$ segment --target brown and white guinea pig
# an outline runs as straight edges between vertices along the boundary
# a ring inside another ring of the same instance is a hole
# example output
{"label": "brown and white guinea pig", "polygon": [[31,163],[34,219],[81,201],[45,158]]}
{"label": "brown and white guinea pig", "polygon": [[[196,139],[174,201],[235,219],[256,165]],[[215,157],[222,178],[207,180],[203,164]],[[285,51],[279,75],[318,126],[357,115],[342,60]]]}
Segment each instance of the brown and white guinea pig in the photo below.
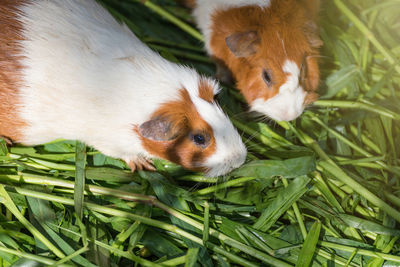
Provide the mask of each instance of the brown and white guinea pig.
{"label": "brown and white guinea pig", "polygon": [[148,158],[155,157],[166,159],[179,164],[188,169],[205,172],[211,176],[222,175],[241,165],[246,158],[246,149],[238,133],[228,118],[213,99],[219,88],[216,82],[201,76],[192,69],[174,64],[164,59],[146,46],[125,26],[120,24],[101,6],[93,0],[0,0],[0,134],[14,142],[29,145],[37,145],[59,138],[80,140],[96,148],[107,155],[125,160],[133,170],[140,168],[152,168]]}
{"label": "brown and white guinea pig", "polygon": [[223,81],[229,80],[229,75],[233,75],[237,88],[241,91],[252,110],[258,112],[276,120],[293,120],[302,113],[306,105],[311,103],[317,99],[316,91],[319,81],[319,71],[317,59],[319,55],[318,49],[322,44],[318,34],[316,19],[319,6],[319,0],[186,0],[186,5],[193,8],[193,14],[198,26],[203,31],[207,51],[217,64],[217,77]]}

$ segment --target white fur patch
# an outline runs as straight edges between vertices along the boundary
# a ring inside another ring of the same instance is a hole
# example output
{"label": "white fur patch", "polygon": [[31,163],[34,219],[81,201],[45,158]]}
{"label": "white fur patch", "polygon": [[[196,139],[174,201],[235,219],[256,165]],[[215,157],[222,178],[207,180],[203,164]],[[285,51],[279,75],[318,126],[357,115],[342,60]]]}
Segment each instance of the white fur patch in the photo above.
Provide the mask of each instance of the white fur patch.
{"label": "white fur patch", "polygon": [[[26,129],[22,143],[30,145],[40,144],[60,138],[81,140],[110,156],[128,161],[137,157],[146,157],[151,156],[142,146],[139,138],[133,130],[134,125],[139,125],[147,121],[161,104],[179,98],[179,90],[185,88],[193,95],[198,94],[198,87],[201,77],[192,69],[174,64],[164,59],[144,45],[126,26],[122,26],[102,7],[93,0],[35,0],[21,7],[19,19],[25,27],[23,34],[25,40],[21,42],[24,58],[21,63],[24,67],[23,77],[25,86],[21,88],[22,102],[22,118],[30,124]],[[225,134],[234,136],[236,141],[237,133],[226,118],[218,121],[219,127],[230,129]],[[209,117],[221,117],[222,112],[217,106],[208,104]],[[229,151],[220,157],[220,161],[229,160]],[[215,94],[219,88],[214,84]]]}
{"label": "white fur patch", "polygon": [[304,109],[304,101],[307,94],[299,84],[299,77],[300,71],[296,63],[290,60],[286,60],[282,70],[287,74],[287,81],[280,87],[279,92],[276,96],[267,100],[257,99],[251,103],[251,110],[259,112],[268,116],[278,121],[289,121],[294,119],[301,115]]}
{"label": "white fur patch", "polygon": [[212,32],[212,15],[217,11],[223,11],[232,8],[248,6],[258,6],[262,8],[270,7],[270,0],[196,0],[196,6],[193,12],[194,17],[198,26],[202,32],[204,36],[205,40],[205,46],[209,54],[212,54],[210,48],[209,44]]}
{"label": "white fur patch", "polygon": [[245,160],[247,152],[246,148],[243,143],[240,136],[229,119],[219,106],[215,103],[210,103],[202,99],[198,95],[190,94],[191,99],[200,115],[211,127],[216,141],[216,150],[214,154],[203,163],[200,166],[205,167],[209,170],[206,175],[213,176],[218,176],[227,173],[243,164]]}

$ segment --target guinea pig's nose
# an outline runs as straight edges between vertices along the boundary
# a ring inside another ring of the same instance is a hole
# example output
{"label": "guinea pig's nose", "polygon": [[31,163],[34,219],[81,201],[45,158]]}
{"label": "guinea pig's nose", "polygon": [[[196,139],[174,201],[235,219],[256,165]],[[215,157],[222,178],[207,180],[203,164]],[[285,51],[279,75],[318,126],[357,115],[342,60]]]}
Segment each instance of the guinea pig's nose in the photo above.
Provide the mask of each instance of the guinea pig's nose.
{"label": "guinea pig's nose", "polygon": [[297,111],[296,113],[296,110],[291,108],[292,109],[288,109],[282,112],[281,119],[281,120],[286,121],[290,121],[295,119],[299,115]]}

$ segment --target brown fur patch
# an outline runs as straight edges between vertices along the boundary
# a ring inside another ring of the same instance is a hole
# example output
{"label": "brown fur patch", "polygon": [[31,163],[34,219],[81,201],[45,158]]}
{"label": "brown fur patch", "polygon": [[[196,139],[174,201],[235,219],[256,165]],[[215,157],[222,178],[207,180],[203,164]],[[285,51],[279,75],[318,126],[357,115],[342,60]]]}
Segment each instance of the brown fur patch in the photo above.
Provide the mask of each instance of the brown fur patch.
{"label": "brown fur patch", "polygon": [[[286,82],[287,76],[282,69],[286,59],[296,62],[300,69],[304,61],[307,75],[303,83],[305,90],[314,96],[308,98],[308,102],[316,99],[315,94],[319,81],[319,72],[317,59],[319,54],[316,46],[321,44],[318,35],[317,30],[310,26],[317,25],[309,20],[314,17],[308,13],[317,11],[307,10],[307,6],[303,1],[311,2],[316,0],[272,0],[270,6],[264,9],[254,6],[234,8],[223,11],[217,11],[213,16],[212,36],[210,42],[210,46],[214,57],[224,62],[231,71],[237,83],[237,87],[242,93],[249,104],[258,98],[269,99],[276,95],[279,91],[280,86]],[[249,31],[257,32],[261,40],[258,50],[255,54],[242,58],[235,57],[226,44],[226,38],[235,33],[247,32]],[[272,82],[269,87],[262,78],[262,69],[270,70]]]}
{"label": "brown fur patch", "polygon": [[194,8],[196,4],[196,0],[178,0],[178,3],[188,8],[194,9],[192,8]]}
{"label": "brown fur patch", "polygon": [[[202,163],[214,153],[216,149],[215,139],[213,135],[213,131],[209,124],[203,120],[192,102],[188,93],[184,88],[180,92],[180,99],[175,101],[171,101],[164,104],[151,116],[152,118],[161,117],[168,119],[172,123],[171,127],[172,127],[171,131],[178,133],[177,137],[172,140],[166,141],[158,141],[147,139],[140,135],[138,130],[138,126],[135,126],[135,131],[139,136],[146,151],[158,157],[169,160],[182,166],[187,169],[198,171],[206,171],[205,167],[200,167],[201,162]],[[193,133],[204,133],[210,135],[209,145],[205,148],[200,147],[193,143],[189,135]]]}
{"label": "brown fur patch", "polygon": [[21,130],[25,125],[18,113],[18,105],[20,105],[18,93],[18,89],[21,85],[21,71],[22,67],[19,63],[19,61],[22,57],[20,54],[21,50],[18,41],[22,40],[21,32],[22,26],[20,22],[16,19],[16,15],[18,12],[18,6],[19,6],[27,1],[15,0],[1,0],[0,3],[0,83],[0,135],[10,138],[12,141],[17,142],[21,140]]}
{"label": "brown fur patch", "polygon": [[198,86],[199,96],[199,97],[208,102],[211,103],[213,102],[214,96],[213,86],[211,84],[210,85],[206,79],[201,79]]}

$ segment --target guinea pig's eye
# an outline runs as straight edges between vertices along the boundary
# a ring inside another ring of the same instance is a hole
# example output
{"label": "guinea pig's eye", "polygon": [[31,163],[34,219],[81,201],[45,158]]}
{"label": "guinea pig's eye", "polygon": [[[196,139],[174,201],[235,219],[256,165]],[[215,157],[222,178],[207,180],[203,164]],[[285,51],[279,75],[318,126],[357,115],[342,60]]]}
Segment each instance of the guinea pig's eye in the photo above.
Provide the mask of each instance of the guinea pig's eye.
{"label": "guinea pig's eye", "polygon": [[205,143],[205,139],[204,135],[199,134],[195,134],[193,137],[193,141],[198,145],[204,145]]}
{"label": "guinea pig's eye", "polygon": [[207,146],[210,138],[209,138],[207,134],[199,133],[193,133],[195,134],[191,134],[190,139],[198,146],[203,147],[203,148]]}
{"label": "guinea pig's eye", "polygon": [[263,69],[262,73],[262,77],[265,83],[269,86],[273,83],[272,82],[271,72],[272,71]]}

